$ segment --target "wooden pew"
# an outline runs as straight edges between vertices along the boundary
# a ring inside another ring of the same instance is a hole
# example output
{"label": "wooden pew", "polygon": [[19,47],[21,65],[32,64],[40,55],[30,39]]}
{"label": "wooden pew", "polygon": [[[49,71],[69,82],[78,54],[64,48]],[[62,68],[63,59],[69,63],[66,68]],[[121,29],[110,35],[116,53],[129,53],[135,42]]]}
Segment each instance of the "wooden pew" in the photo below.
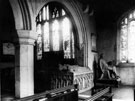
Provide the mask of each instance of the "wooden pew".
{"label": "wooden pew", "polygon": [[[107,98],[105,97],[109,96],[107,97],[111,96],[110,97],[109,101],[113,101],[112,100],[113,93],[111,93],[111,87],[106,87],[104,88],[99,91],[97,91],[93,94],[92,95],[91,97],[87,97],[87,98],[82,97],[80,98],[79,96],[79,101],[99,101],[101,100],[97,100],[101,97]],[[105,99],[105,101],[106,101],[106,100]]]}
{"label": "wooden pew", "polygon": [[38,94],[37,94],[30,96],[18,99],[11,100],[14,101],[78,101],[78,92],[77,85],[72,85],[70,86],[69,86],[61,88],[48,91]]}

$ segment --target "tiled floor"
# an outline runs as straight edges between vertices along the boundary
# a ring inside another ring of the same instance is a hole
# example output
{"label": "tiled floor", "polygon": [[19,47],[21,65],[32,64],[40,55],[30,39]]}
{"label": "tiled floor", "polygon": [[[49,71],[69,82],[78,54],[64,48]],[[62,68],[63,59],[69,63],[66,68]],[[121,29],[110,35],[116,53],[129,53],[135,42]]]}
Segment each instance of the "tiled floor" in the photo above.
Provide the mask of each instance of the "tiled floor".
{"label": "tiled floor", "polygon": [[121,86],[117,88],[113,88],[112,90],[113,94],[114,92],[113,101],[134,101],[134,88],[130,86]]}

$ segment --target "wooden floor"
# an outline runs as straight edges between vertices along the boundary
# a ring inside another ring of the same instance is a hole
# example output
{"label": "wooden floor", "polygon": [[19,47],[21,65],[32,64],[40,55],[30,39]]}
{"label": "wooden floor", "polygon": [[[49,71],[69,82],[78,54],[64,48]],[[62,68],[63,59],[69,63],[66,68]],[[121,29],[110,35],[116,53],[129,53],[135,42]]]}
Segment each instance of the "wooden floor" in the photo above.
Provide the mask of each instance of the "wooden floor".
{"label": "wooden floor", "polygon": [[117,88],[113,88],[112,90],[113,94],[114,92],[113,101],[135,101],[134,98],[134,87],[128,86],[121,86]]}

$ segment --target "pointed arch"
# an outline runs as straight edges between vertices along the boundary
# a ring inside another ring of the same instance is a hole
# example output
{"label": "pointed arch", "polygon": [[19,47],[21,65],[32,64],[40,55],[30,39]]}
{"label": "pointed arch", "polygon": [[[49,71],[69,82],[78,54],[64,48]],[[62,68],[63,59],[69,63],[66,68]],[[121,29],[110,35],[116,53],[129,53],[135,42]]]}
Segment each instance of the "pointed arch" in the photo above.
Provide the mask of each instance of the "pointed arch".
{"label": "pointed arch", "polygon": [[26,0],[9,0],[12,8],[15,20],[15,23],[16,29],[31,30],[32,29],[31,26],[32,25],[31,21],[30,12],[28,6],[28,4]]}
{"label": "pointed arch", "polygon": [[127,63],[125,62],[131,63],[133,62],[134,64],[135,60],[135,56],[134,52],[135,48],[134,45],[135,47],[135,40],[134,42],[135,34],[134,36],[135,32],[135,9],[132,9],[122,15],[118,21],[117,28],[117,59],[118,63]]}
{"label": "pointed arch", "polygon": [[[87,59],[88,51],[88,41],[87,37],[88,39],[87,34],[88,34],[86,30],[86,27],[85,22],[83,17],[83,13],[82,8],[81,10],[78,4],[77,6],[77,2],[73,0],[43,0],[45,1],[41,0],[36,4],[41,6],[37,6],[36,14],[38,14],[38,13],[43,6],[50,2],[57,2],[63,5],[66,11],[67,10],[71,15],[73,24],[77,27],[74,29],[76,29],[78,36],[77,34],[78,38],[78,49],[81,50],[83,48],[84,52],[84,66],[87,66],[88,64],[88,57]],[[84,47],[82,46],[86,46]]]}

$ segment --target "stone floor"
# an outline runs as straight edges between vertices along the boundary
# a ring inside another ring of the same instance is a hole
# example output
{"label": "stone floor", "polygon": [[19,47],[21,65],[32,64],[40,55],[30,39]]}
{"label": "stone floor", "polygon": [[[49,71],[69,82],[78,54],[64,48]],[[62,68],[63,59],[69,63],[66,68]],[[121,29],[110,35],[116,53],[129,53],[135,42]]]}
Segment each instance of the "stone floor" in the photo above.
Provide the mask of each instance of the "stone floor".
{"label": "stone floor", "polygon": [[[113,94],[114,92],[113,101],[135,101],[134,98],[134,87],[128,86],[119,86],[121,87],[113,88],[112,89]],[[86,95],[90,95],[90,94],[88,91]],[[9,99],[13,98],[9,96],[9,98],[7,99]]]}
{"label": "stone floor", "polygon": [[114,92],[113,101],[134,101],[134,87],[128,86],[121,86],[117,88],[113,88],[112,90],[113,94]]}

